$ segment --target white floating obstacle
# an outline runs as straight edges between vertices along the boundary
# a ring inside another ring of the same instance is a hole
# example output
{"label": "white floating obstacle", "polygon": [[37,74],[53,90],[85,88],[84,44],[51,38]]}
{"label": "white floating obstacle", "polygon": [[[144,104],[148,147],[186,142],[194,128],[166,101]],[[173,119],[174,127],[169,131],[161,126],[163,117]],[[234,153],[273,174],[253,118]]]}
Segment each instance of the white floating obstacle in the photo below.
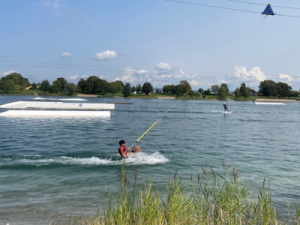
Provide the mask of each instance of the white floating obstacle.
{"label": "white floating obstacle", "polygon": [[87,100],[80,98],[75,98],[61,99],[47,98],[37,97],[33,99],[40,100],[45,100],[60,101],[87,101]]}
{"label": "white floating obstacle", "polygon": [[8,110],[8,111],[1,113],[0,112],[0,116],[9,117],[110,117],[110,111],[60,111],[32,110]]}
{"label": "white floating obstacle", "polygon": [[47,101],[19,101],[17,102],[5,104],[0,106],[0,108],[4,108],[11,109],[13,108],[18,109],[35,108],[40,109],[80,109],[78,110],[94,109],[101,110],[99,109],[112,110],[116,109],[114,104],[98,103],[67,103],[59,102],[53,101],[55,102]]}
{"label": "white floating obstacle", "polygon": [[253,104],[260,105],[287,105],[285,103],[281,103],[277,102],[278,103],[272,102],[256,102]]}

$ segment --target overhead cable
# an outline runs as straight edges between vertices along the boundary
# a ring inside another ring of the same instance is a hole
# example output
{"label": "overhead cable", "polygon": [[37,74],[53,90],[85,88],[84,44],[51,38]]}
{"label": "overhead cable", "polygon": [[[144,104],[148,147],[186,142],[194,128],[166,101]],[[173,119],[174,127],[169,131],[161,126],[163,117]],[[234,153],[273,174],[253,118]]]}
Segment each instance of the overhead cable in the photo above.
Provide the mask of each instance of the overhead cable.
{"label": "overhead cable", "polygon": [[[112,70],[94,69],[81,68],[73,67],[66,67],[48,66],[42,66],[36,65],[38,66],[32,65],[14,64],[5,64],[0,62],[0,66],[5,66],[24,67],[45,68],[54,69],[74,69],[94,71],[98,71],[115,72],[123,72],[125,71],[121,69],[117,70]],[[231,72],[210,72],[204,71],[184,70],[184,72],[195,73],[195,75],[199,75],[199,76],[204,78],[204,77],[223,76],[231,76],[235,75]],[[278,74],[264,74],[267,76],[278,76]],[[295,75],[291,75],[289,76],[296,77],[300,77],[300,76]],[[172,70],[170,71],[169,69],[169,72],[172,72]]]}
{"label": "overhead cable", "polygon": [[[245,12],[250,13],[261,14],[261,12],[254,11],[250,10],[246,10],[233,8],[218,6],[209,5],[205,4],[195,3],[182,1],[172,0],[165,0],[165,1],[177,3],[192,5],[207,7],[214,8],[230,10],[235,11]],[[276,14],[276,15],[285,17],[300,18],[300,16],[292,15]]]}
{"label": "overhead cable", "polygon": [[[226,1],[235,2],[247,4],[256,5],[262,6],[266,6],[266,4],[251,2],[247,1],[233,0],[224,0]],[[272,7],[281,8],[289,9],[300,10],[300,8],[297,7],[283,6],[272,5]]]}

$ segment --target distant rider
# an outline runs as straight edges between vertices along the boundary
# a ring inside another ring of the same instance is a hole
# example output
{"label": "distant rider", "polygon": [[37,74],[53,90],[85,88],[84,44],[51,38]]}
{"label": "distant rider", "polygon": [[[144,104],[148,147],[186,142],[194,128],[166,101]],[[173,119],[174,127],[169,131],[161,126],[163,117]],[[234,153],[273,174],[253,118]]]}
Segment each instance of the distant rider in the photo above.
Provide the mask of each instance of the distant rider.
{"label": "distant rider", "polygon": [[[124,140],[120,140],[119,142],[120,148],[119,146],[118,151],[121,157],[124,159],[126,158],[126,156],[130,154],[130,148],[127,149],[126,146],[126,144]],[[132,151],[134,153],[141,152],[141,148],[139,146],[135,146]]]}
{"label": "distant rider", "polygon": [[224,111],[225,113],[227,109],[228,113],[229,111],[226,104],[224,103],[226,102],[223,102]]}

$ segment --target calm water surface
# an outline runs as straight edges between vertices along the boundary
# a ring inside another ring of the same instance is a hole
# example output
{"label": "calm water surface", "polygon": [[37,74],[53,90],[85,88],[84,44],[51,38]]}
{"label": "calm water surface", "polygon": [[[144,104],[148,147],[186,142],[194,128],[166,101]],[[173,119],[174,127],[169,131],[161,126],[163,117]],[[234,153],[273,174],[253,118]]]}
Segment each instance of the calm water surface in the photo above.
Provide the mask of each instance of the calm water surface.
{"label": "calm water surface", "polygon": [[[132,105],[117,105],[109,119],[93,118],[10,118],[0,117],[0,224],[46,224],[63,221],[73,217],[94,215],[100,206],[105,206],[110,191],[117,192],[120,188],[118,176],[122,162],[117,153],[119,139],[125,139],[129,147],[167,108],[174,104],[174,100],[110,99],[88,99],[88,103],[125,102],[132,102]],[[253,105],[248,102],[228,102],[231,113],[224,116],[221,101],[182,101],[159,122],[140,142],[143,153],[140,157],[127,159],[128,173],[134,175],[134,171],[138,169],[141,182],[151,180],[163,193],[168,179],[172,179],[174,171],[178,170],[180,174],[185,180],[201,171],[201,166],[210,166],[218,171],[222,171],[222,158],[229,165],[233,163],[240,173],[240,177],[256,197],[264,178],[269,182],[274,202],[281,212],[287,200],[293,202],[299,199],[300,181],[299,147],[300,141],[300,103],[288,103],[284,105]],[[0,96],[0,104],[21,100],[35,98],[30,96]],[[164,150],[163,154],[152,157],[146,157],[160,149]]]}

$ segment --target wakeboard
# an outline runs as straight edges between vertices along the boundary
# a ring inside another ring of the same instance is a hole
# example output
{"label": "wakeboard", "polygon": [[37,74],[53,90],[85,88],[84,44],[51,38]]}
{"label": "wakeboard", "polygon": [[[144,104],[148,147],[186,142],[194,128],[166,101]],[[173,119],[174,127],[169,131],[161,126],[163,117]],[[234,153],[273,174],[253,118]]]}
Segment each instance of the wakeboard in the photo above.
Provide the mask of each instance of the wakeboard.
{"label": "wakeboard", "polygon": [[163,151],[164,150],[160,150],[148,156],[151,157],[157,154],[161,154]]}

